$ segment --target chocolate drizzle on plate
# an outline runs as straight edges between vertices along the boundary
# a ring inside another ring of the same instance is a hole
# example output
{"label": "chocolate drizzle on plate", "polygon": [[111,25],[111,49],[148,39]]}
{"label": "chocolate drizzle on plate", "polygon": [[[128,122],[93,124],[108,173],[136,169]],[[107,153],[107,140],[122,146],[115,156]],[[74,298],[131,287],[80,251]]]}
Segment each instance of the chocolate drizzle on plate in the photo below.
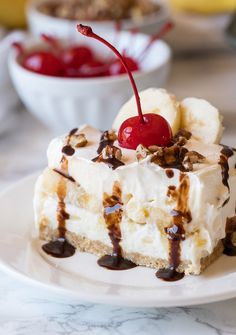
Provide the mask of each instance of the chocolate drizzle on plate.
{"label": "chocolate drizzle on plate", "polygon": [[56,258],[65,258],[73,256],[75,252],[75,248],[64,238],[58,238],[57,240],[48,242],[42,246],[43,251],[49,255]]}
{"label": "chocolate drizzle on plate", "polygon": [[192,219],[191,213],[188,207],[189,190],[190,184],[189,178],[187,174],[181,173],[180,176],[180,184],[176,192],[177,196],[177,202],[176,209],[172,210],[171,214],[173,219],[173,224],[165,229],[169,243],[169,260],[170,266],[166,269],[160,269],[156,272],[156,276],[160,279],[167,281],[176,281],[181,279],[184,277],[184,273],[181,273],[177,271],[180,264],[181,248],[181,241],[185,240],[185,235],[184,224],[189,223]]}
{"label": "chocolate drizzle on plate", "polygon": [[123,213],[122,206],[123,206],[121,198],[121,191],[119,183],[115,181],[113,188],[112,196],[105,193],[103,199],[104,213],[104,217],[109,234],[110,239],[113,247],[113,251],[112,255],[105,255],[101,257],[98,261],[99,266],[107,268],[111,270],[125,270],[130,269],[136,267],[136,264],[128,260],[123,258],[122,253],[122,249],[120,243],[122,238],[121,233],[120,225],[122,218],[122,211]]}
{"label": "chocolate drizzle on plate", "polygon": [[58,258],[62,258],[71,257],[75,252],[75,247],[70,244],[66,239],[66,220],[68,220],[70,216],[69,215],[66,211],[66,206],[64,201],[66,194],[66,185],[65,181],[62,177],[58,185],[57,191],[58,201],[57,211],[58,233],[58,238],[43,245],[42,248],[44,252],[54,257]]}
{"label": "chocolate drizzle on plate", "polygon": [[223,241],[224,249],[224,254],[228,255],[229,256],[236,256],[236,245],[234,245],[233,240],[233,236],[236,231],[236,215],[235,217],[227,219],[226,228],[226,236]]}

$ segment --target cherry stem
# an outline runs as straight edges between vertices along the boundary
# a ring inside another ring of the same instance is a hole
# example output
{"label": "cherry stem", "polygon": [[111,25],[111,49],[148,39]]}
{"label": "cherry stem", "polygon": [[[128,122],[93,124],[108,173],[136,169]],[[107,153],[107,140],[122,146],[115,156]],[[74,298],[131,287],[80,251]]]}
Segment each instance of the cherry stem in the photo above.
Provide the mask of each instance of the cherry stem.
{"label": "cherry stem", "polygon": [[139,62],[141,62],[144,56],[147,52],[151,46],[153,42],[159,39],[160,39],[169,31],[174,27],[174,24],[171,22],[166,22],[168,23],[164,24],[160,31],[156,34],[152,36],[151,36],[150,40],[144,49],[139,56]]}
{"label": "cherry stem", "polygon": [[18,52],[20,55],[24,54],[25,51],[23,46],[22,43],[18,42],[13,42],[12,45]]}
{"label": "cherry stem", "polygon": [[43,33],[41,35],[42,40],[49,44],[49,45],[57,51],[60,50],[60,47],[57,39],[53,37]]}
{"label": "cherry stem", "polygon": [[140,122],[144,124],[145,122],[142,112],[141,104],[140,99],[136,85],[132,74],[126,62],[123,57],[117,49],[107,41],[93,32],[91,27],[82,25],[83,24],[78,24],[77,27],[78,32],[85,36],[93,38],[99,41],[111,49],[116,55],[120,60],[126,71],[129,77],[134,93],[136,101],[138,111],[139,119],[140,117]]}
{"label": "cherry stem", "polygon": [[116,45],[118,45],[118,41],[120,37],[120,34],[122,29],[122,25],[121,21],[116,21],[115,24],[115,33],[114,40],[113,44]]}

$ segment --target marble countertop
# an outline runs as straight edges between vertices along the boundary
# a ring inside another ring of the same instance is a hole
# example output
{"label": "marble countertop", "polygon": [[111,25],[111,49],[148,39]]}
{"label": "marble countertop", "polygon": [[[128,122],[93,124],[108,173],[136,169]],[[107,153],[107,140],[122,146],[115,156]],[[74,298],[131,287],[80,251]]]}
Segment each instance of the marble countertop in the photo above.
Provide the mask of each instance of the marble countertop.
{"label": "marble countertop", "polygon": [[[142,335],[147,334],[181,335],[188,334],[221,335],[236,334],[236,299],[217,303],[192,307],[166,308],[158,308],[144,309],[115,307],[104,305],[91,304],[70,300],[24,284],[3,273],[0,273],[0,334],[9,335],[39,335],[43,334],[50,335],[72,335],[83,334],[102,335],[115,334],[119,335],[128,334]],[[205,97],[220,107],[225,116],[225,122],[227,129],[224,139],[225,144],[236,146],[236,138],[234,128],[236,124],[236,112],[234,112],[236,79],[236,58],[234,54],[219,54],[219,55],[192,57],[175,61],[168,87],[180,97],[191,95]],[[45,166],[46,162],[45,150],[52,133],[26,112],[19,112],[17,121],[11,130],[0,134],[0,185],[2,190],[20,178]]]}
{"label": "marble countertop", "polygon": [[24,285],[1,273],[0,284],[0,333],[4,335],[75,335],[83,334],[90,335],[126,335],[130,334],[143,335],[183,335],[187,334],[196,335],[225,335],[236,334],[236,322],[235,317],[236,299],[228,301],[194,307],[165,308],[157,308],[145,309],[116,307],[76,302],[56,296],[34,288]]}

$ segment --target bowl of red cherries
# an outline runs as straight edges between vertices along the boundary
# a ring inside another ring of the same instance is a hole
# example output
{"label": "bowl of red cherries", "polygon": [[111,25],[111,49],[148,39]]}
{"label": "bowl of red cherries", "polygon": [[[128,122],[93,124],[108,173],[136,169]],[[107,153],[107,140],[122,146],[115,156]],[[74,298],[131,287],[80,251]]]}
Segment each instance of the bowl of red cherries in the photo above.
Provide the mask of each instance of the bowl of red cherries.
{"label": "bowl of red cherries", "polygon": [[29,37],[22,43],[14,43],[9,59],[9,67],[12,80],[18,94],[28,110],[49,127],[57,132],[64,131],[76,125],[88,123],[102,130],[110,128],[116,114],[120,107],[132,94],[129,83],[129,79],[125,69],[126,65],[134,76],[140,90],[151,86],[160,87],[164,85],[169,74],[171,54],[169,46],[158,38],[171,28],[171,24],[166,24],[159,35],[151,38],[141,33],[120,32],[111,32],[99,37],[117,51],[122,56],[122,60],[114,55],[109,48],[105,48],[104,44],[92,39],[87,39],[78,32],[78,38],[74,40],[59,39],[44,34],[38,39]]}

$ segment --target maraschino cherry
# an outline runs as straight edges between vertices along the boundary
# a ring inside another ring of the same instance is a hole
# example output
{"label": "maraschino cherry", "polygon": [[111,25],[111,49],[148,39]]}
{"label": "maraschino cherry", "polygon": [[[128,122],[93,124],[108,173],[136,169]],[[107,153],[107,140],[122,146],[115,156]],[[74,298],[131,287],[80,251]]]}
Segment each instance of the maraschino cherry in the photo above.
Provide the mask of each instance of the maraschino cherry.
{"label": "maraschino cherry", "polygon": [[64,74],[70,76],[79,76],[79,72],[78,69],[82,66],[89,63],[93,62],[95,58],[93,51],[87,46],[85,45],[72,45],[68,47],[63,49],[56,38],[45,34],[41,34],[41,38],[51,46],[52,50],[58,54],[64,66]]}
{"label": "maraschino cherry", "polygon": [[62,63],[59,57],[48,51],[36,51],[38,52],[33,52],[27,55],[23,60],[22,64],[24,68],[33,72],[45,75],[54,76],[58,76],[61,74],[62,68]]}
{"label": "maraschino cherry", "polygon": [[78,68],[83,65],[92,61],[94,57],[92,50],[86,46],[80,45],[82,46],[78,46],[74,45],[76,46],[71,46],[70,48],[63,50],[61,57],[63,62],[67,67],[72,68]]}
{"label": "maraschino cherry", "polygon": [[80,77],[88,77],[86,78],[93,77],[101,77],[109,75],[107,64],[102,61],[98,59],[94,59],[89,62],[87,62],[80,67],[79,72],[80,73]]}
{"label": "maraschino cherry", "polygon": [[97,58],[92,49],[85,45],[73,45],[69,47],[62,49],[57,39],[51,36],[45,34],[41,34],[41,38],[51,46],[55,52],[57,52],[64,66],[64,77],[79,78],[84,78],[99,77],[103,76],[110,75],[108,66],[104,62]]}
{"label": "maraschino cherry", "polygon": [[116,55],[119,59],[123,65],[129,77],[134,93],[137,105],[138,115],[133,117],[129,118],[123,122],[120,128],[118,133],[118,137],[119,145],[122,147],[135,150],[139,144],[141,144],[147,147],[152,145],[165,146],[169,145],[171,141],[172,137],[172,133],[171,128],[166,120],[162,116],[155,114],[151,113],[143,115],[142,112],[140,100],[137,88],[134,79],[130,70],[125,60],[116,48],[107,41],[93,32],[91,27],[80,24],[77,27],[78,31],[85,36],[93,38],[99,41],[111,49]]}
{"label": "maraschino cherry", "polygon": [[[34,51],[26,53],[22,44],[18,42],[13,43],[13,45],[18,51],[21,57],[23,56],[22,62],[22,66],[26,69],[33,72],[45,75],[54,76],[61,75],[62,71],[62,62],[58,56],[50,51],[43,50],[39,51]],[[53,45],[57,49],[56,43],[57,43],[56,39],[47,36],[43,34],[42,37],[48,43],[52,46]]]}

